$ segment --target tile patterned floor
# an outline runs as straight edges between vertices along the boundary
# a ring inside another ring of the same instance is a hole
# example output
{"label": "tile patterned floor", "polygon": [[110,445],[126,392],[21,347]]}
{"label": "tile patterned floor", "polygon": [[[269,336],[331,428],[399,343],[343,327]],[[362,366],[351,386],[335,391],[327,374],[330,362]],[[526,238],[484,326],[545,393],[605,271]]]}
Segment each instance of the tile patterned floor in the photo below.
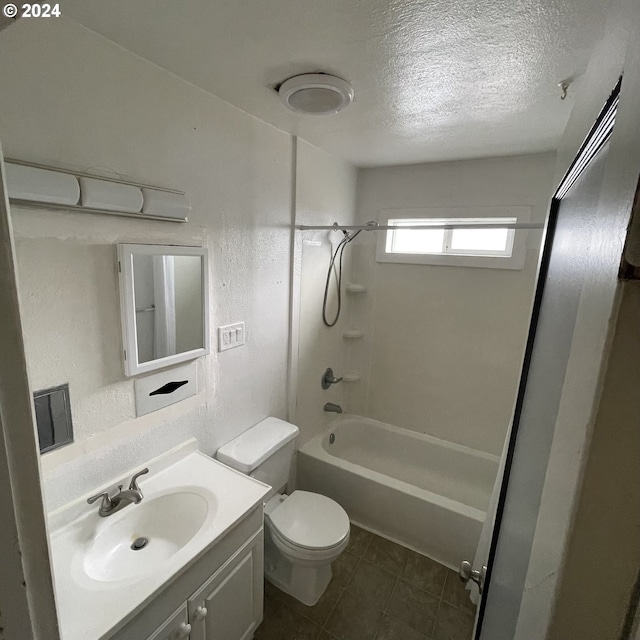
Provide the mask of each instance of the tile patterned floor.
{"label": "tile patterned floor", "polygon": [[264,621],[256,631],[255,640],[471,640],[475,610],[455,572],[426,557],[352,525],[351,536],[348,548],[334,564],[332,581],[319,602],[313,607],[306,606],[265,582],[265,598]]}

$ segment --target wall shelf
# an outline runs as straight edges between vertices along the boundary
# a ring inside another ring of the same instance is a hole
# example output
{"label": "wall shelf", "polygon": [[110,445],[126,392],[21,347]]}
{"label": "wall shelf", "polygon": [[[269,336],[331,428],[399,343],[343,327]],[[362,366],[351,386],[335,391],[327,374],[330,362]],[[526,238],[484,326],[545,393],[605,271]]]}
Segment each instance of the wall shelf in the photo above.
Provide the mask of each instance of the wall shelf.
{"label": "wall shelf", "polygon": [[347,284],[346,287],[346,292],[350,294],[361,294],[366,292],[367,291],[367,287],[366,285],[358,284]]}

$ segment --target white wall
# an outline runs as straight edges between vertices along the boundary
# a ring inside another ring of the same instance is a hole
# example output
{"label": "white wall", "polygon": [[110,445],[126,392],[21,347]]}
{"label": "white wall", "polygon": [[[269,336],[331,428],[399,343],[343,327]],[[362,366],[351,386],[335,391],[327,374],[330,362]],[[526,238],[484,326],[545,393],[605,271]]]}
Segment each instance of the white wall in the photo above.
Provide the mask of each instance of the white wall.
{"label": "white wall", "polygon": [[[6,156],[94,171],[185,190],[193,204],[189,223],[183,225],[13,208],[12,215],[17,239],[20,289],[29,370],[34,389],[69,381],[76,443],[43,456],[42,466],[49,509],[102,484],[190,436],[196,436],[207,453],[269,414],[286,418],[286,373],[288,346],[289,259],[292,188],[292,138],[114,45],[85,28],[62,18],[54,20],[22,20],[0,34],[0,57],[11,62],[0,67],[0,133]],[[246,346],[200,360],[198,396],[140,419],[135,419],[132,381],[123,377],[114,246],[118,242],[206,245],[210,250],[212,339],[216,326],[244,319],[249,339]]]}
{"label": "white wall", "polygon": [[[541,232],[529,231],[525,268],[516,270],[375,263],[374,233],[368,233],[355,250],[354,278],[369,286],[352,321],[367,333],[352,366],[369,372],[368,387],[366,377],[352,397],[350,411],[363,412],[372,418],[495,454],[501,452],[515,397],[528,328]],[[358,222],[377,220],[382,209],[527,205],[532,207],[532,221],[545,221],[553,188],[554,156],[549,154],[421,165],[366,169],[359,171],[358,198]]]}
{"label": "white wall", "polygon": [[[343,375],[348,363],[348,354],[342,332],[349,322],[349,299],[343,295],[343,306],[339,321],[333,328],[326,327],[322,320],[322,303],[327,271],[332,250],[330,237],[343,237],[342,232],[312,231],[297,231],[295,237],[294,296],[298,296],[293,327],[296,332],[293,374],[297,382],[297,388],[292,395],[297,400],[291,416],[301,429],[301,443],[323,430],[336,415],[322,410],[326,402],[338,403],[347,411],[348,388],[345,383],[334,385],[328,390],[321,389],[321,378],[326,368],[332,367],[336,376]],[[311,224],[326,225],[338,221],[342,224],[353,224],[355,219],[356,171],[354,167],[298,139],[297,144],[296,197],[296,224]],[[329,320],[333,319],[336,308],[336,287],[332,276],[328,310]],[[350,270],[350,247],[346,247],[345,252],[343,283],[347,283]]]}
{"label": "white wall", "polygon": [[587,462],[573,529],[549,637],[559,640],[572,636],[587,640],[616,640],[621,637],[622,626],[640,565],[640,464],[640,430],[638,426],[637,403],[631,401],[640,387],[640,335],[638,331],[638,318],[640,314],[640,282],[631,282],[624,285],[619,314]]}

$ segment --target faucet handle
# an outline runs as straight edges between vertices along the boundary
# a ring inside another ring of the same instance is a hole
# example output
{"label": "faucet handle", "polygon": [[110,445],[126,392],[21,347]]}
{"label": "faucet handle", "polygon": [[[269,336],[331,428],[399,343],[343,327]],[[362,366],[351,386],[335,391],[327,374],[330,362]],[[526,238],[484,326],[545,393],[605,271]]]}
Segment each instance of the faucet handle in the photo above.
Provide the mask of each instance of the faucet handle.
{"label": "faucet handle", "polygon": [[92,504],[98,500],[98,499],[103,498],[100,506],[100,510],[109,510],[112,506],[112,502],[108,492],[102,492],[87,499],[87,504]]}
{"label": "faucet handle", "polygon": [[129,485],[129,490],[130,490],[140,491],[139,484],[138,486],[137,480],[139,477],[150,472],[148,468],[144,468],[144,469],[138,472],[133,476]]}
{"label": "faucet handle", "polygon": [[334,372],[331,368],[327,368],[321,380],[321,384],[322,388],[326,390],[333,384],[341,382],[344,379],[341,377],[338,378],[334,376]]}

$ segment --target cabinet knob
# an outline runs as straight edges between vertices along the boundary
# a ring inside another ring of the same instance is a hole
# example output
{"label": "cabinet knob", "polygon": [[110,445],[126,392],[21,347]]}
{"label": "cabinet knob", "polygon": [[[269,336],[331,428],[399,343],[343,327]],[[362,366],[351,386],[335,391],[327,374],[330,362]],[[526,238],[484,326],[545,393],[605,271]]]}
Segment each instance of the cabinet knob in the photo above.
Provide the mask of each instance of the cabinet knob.
{"label": "cabinet knob", "polygon": [[194,612],[194,616],[195,620],[202,620],[206,617],[208,612],[206,607],[202,606],[198,606]]}
{"label": "cabinet knob", "polygon": [[182,639],[186,639],[188,638],[190,634],[192,629],[191,625],[186,623],[182,623],[179,628],[178,631],[178,638]]}

